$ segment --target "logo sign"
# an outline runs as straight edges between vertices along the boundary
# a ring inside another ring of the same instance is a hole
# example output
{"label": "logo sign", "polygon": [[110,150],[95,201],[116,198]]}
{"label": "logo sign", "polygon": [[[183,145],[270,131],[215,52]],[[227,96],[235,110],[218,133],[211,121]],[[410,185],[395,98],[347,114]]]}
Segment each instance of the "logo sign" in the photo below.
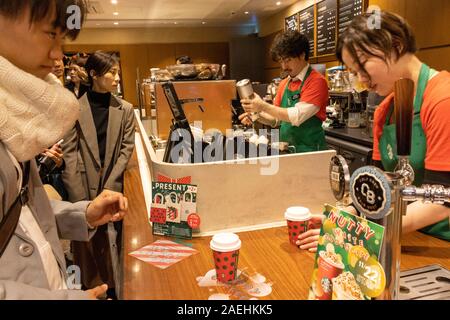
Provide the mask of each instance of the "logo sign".
{"label": "logo sign", "polygon": [[357,169],[352,175],[350,183],[351,197],[357,209],[369,218],[374,219],[382,219],[389,211],[391,207],[391,190],[390,183],[385,174],[379,169],[375,167],[367,166]]}

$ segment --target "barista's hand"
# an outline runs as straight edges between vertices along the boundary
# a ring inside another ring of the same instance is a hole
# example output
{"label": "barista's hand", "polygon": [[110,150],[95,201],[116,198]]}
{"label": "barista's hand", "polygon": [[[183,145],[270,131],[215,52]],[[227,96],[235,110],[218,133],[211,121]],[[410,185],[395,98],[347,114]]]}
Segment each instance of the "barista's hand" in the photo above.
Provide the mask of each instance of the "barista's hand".
{"label": "barista's hand", "polygon": [[243,125],[247,126],[251,126],[253,123],[252,119],[251,121],[251,117],[250,113],[246,112],[239,116],[239,119]]}
{"label": "barista's hand", "polygon": [[128,202],[127,198],[122,195],[124,194],[104,189],[100,195],[99,195],[88,205],[86,213],[86,219],[89,224],[93,227],[99,226],[105,224],[109,222],[114,222],[122,220],[128,211]]}
{"label": "barista's hand", "polygon": [[323,215],[313,215],[310,220],[308,224],[308,231],[305,232],[299,235],[296,244],[300,246],[298,247],[303,250],[307,250],[311,252],[316,252],[317,250],[318,241],[320,234],[320,230],[323,220],[326,217]]}
{"label": "barista's hand", "polygon": [[258,94],[254,93],[254,98],[252,99],[243,99],[240,101],[243,107],[246,112],[254,113],[258,113],[264,110],[265,105],[267,104]]}

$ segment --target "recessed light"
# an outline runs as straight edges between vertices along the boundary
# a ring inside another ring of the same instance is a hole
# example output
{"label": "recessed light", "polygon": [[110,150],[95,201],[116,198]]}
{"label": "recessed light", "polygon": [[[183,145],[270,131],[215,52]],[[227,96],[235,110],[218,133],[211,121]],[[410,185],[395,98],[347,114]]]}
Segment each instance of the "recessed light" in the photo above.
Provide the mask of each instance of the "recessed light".
{"label": "recessed light", "polygon": [[114,22],[114,25],[119,25],[119,22]]}
{"label": "recessed light", "polygon": [[179,23],[175,22],[173,23],[176,25]]}
{"label": "recessed light", "polygon": [[117,4],[119,2],[116,0],[111,0],[112,5],[113,4]]}
{"label": "recessed light", "polygon": [[207,23],[204,21],[201,23],[204,25]]}
{"label": "recessed light", "polygon": [[282,5],[281,4],[281,2],[279,1],[275,4],[278,6]]}
{"label": "recessed light", "polygon": [[118,14],[119,16],[119,12],[113,12],[113,15],[117,16]]}
{"label": "recessed light", "polygon": [[250,13],[247,11],[244,12],[246,16],[247,15]]}

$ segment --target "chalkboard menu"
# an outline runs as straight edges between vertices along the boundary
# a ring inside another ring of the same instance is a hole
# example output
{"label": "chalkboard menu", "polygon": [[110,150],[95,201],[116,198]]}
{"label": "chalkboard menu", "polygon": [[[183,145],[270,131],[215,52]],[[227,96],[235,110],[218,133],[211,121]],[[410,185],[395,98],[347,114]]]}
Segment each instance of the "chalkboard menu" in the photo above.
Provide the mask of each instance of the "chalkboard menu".
{"label": "chalkboard menu", "polygon": [[354,18],[362,14],[364,9],[363,0],[339,0],[339,25],[338,30],[340,36]]}
{"label": "chalkboard menu", "polygon": [[309,40],[310,46],[310,56],[314,56],[315,49],[314,36],[314,6],[311,6],[299,12],[299,29],[300,33],[306,35]]}
{"label": "chalkboard menu", "polygon": [[295,14],[289,17],[285,18],[285,30],[287,31],[289,30],[298,31],[299,29],[298,13]]}
{"label": "chalkboard menu", "polygon": [[336,44],[337,10],[337,0],[323,0],[317,4],[317,56],[332,54],[335,52]]}

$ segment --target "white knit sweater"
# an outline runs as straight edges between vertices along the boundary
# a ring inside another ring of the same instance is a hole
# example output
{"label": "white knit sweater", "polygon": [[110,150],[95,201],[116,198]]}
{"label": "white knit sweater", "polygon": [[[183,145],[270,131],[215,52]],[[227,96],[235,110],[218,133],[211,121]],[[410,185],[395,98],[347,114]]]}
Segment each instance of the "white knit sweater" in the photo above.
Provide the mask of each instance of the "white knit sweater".
{"label": "white knit sweater", "polygon": [[62,87],[59,81],[52,73],[43,80],[21,70],[0,55],[0,139],[19,162],[32,159],[46,148],[51,146],[62,137],[68,130],[72,128],[79,115],[79,103],[73,94],[68,90]]}

